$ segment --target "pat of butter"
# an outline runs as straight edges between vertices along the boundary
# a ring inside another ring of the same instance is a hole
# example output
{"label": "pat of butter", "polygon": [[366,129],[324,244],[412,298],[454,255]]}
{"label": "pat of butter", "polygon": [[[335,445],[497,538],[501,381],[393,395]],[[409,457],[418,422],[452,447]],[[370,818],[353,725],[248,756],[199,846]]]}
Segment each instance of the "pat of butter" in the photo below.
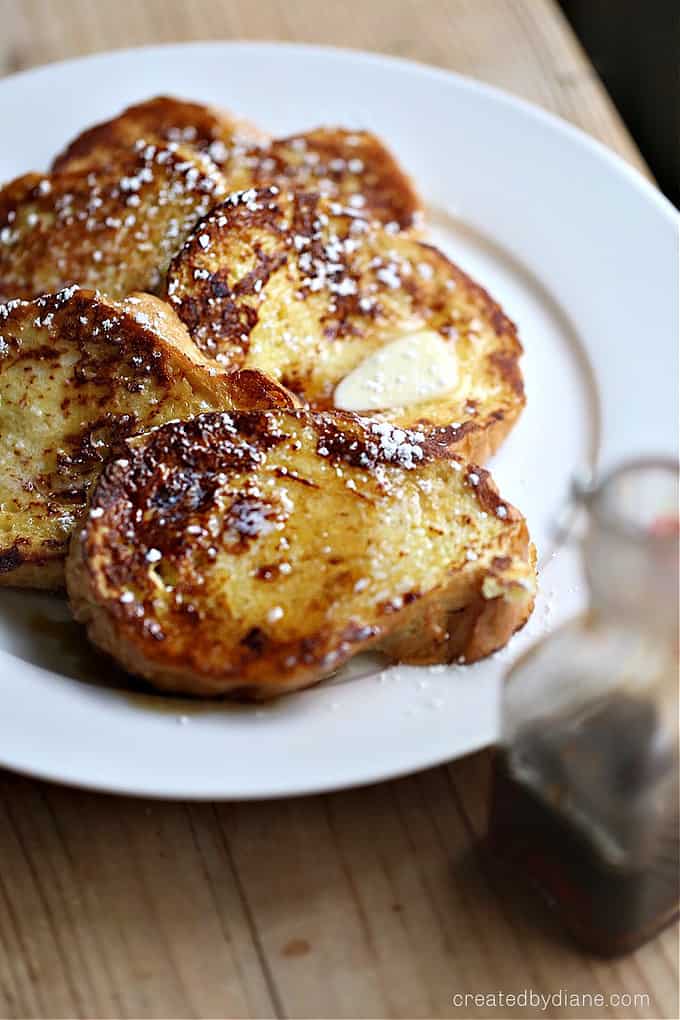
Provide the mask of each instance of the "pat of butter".
{"label": "pat of butter", "polygon": [[389,343],[370,355],[339,383],[334,392],[334,406],[341,410],[362,411],[394,408],[426,401],[440,394],[451,391],[456,386],[458,370],[456,354],[451,343],[432,330],[424,329],[404,336]]}

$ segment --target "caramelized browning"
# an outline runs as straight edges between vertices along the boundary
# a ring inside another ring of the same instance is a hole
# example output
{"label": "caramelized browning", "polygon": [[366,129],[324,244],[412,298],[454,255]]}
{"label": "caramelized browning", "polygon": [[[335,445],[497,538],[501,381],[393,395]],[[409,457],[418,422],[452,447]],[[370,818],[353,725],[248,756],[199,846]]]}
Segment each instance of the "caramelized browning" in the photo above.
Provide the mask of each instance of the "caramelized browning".
{"label": "caramelized browning", "polygon": [[128,108],[116,117],[96,125],[80,134],[54,159],[52,171],[91,169],[96,166],[105,166],[117,150],[134,148],[140,141],[162,147],[172,144],[180,144],[189,150],[207,155],[220,167],[227,167],[233,162],[238,162],[247,150],[253,151],[254,143],[266,143],[266,136],[251,124],[226,112],[197,103],[166,96],[159,96]]}
{"label": "caramelized browning", "polygon": [[27,299],[76,283],[100,289],[115,299],[136,291],[158,291],[169,262],[198,220],[210,210],[224,193],[224,182],[215,165],[204,157],[175,145],[164,148],[145,143],[135,149],[114,151],[104,165],[88,170],[64,171],[46,175],[27,174],[0,189],[0,300]]}
{"label": "caramelized browning", "polygon": [[254,367],[269,374],[317,410],[332,408],[335,387],[366,358],[396,339],[426,329],[436,332],[455,352],[459,379],[439,395],[424,397],[407,406],[383,408],[376,416],[393,424],[440,436],[463,454],[483,461],[495,450],[525,405],[520,363],[521,347],[514,326],[491,297],[436,249],[368,222],[353,207],[324,199],[315,193],[283,191],[276,186],[234,194],[200,222],[169,268],[166,294],[202,352],[227,368]]}
{"label": "caramelized browning", "polygon": [[369,218],[380,221],[394,231],[419,229],[422,221],[422,207],[412,182],[379,138],[367,131],[352,131],[337,127],[324,127],[282,139],[271,140],[251,124],[222,111],[197,103],[161,96],[130,107],[117,116],[93,127],[76,137],[54,161],[52,170],[86,171],[106,166],[116,154],[142,143],[165,147],[169,144],[180,144],[187,150],[210,157],[222,170],[228,192],[275,184],[282,187],[313,191],[350,204]]}
{"label": "caramelized browning", "polygon": [[337,127],[322,127],[251,149],[238,160],[232,161],[228,175],[229,191],[276,185],[281,190],[309,191],[342,203],[368,219],[382,223],[391,233],[420,230],[423,220],[422,204],[412,182],[379,138],[367,131],[352,131]]}
{"label": "caramelized browning", "polygon": [[[502,502],[485,470],[466,466],[431,438],[352,415],[300,411],[206,413],[186,422],[175,422],[127,441],[125,452],[106,466],[93,492],[84,525],[74,540],[67,570],[68,592],[77,618],[86,623],[91,639],[130,670],[164,689],[204,695],[226,693],[241,697],[267,697],[318,681],[362,648],[383,648],[391,657],[415,661],[447,661],[460,655],[477,658],[500,646],[526,618],[533,600],[533,560],[524,521],[515,509]],[[487,600],[482,588],[489,577],[500,593]],[[505,600],[506,574],[516,597]]]}
{"label": "caramelized browning", "polygon": [[31,302],[14,301],[0,308],[0,584],[24,584],[41,587],[56,587],[63,581],[63,561],[72,529],[82,516],[90,487],[104,463],[134,432],[211,409],[258,406],[292,406],[292,399],[271,381],[250,370],[227,376],[202,358],[171,309],[149,295],[139,295],[119,304],[75,287]]}

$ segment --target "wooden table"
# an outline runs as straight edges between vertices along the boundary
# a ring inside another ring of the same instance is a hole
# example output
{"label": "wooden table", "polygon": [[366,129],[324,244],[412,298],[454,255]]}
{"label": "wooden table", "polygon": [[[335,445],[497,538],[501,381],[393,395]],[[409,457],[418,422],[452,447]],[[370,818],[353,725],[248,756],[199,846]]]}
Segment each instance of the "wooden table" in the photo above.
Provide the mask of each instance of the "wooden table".
{"label": "wooden table", "polygon": [[[476,843],[484,822],[488,757],[484,753],[407,779],[351,792],[287,801],[238,805],[162,803],[94,795],[0,774],[0,1017],[420,1017],[477,1016],[678,1017],[678,930],[672,930],[619,963],[596,962],[574,951],[532,900],[488,869]],[[156,42],[213,38],[256,38],[323,42],[387,52],[462,71],[526,97],[586,129],[644,171],[645,165],[553,0],[357,0],[351,3],[296,0],[0,0],[0,73],[99,50]],[[603,1009],[555,1004],[546,1010],[453,1004],[454,993],[520,992],[524,988],[547,994],[565,992],[647,997]]]}

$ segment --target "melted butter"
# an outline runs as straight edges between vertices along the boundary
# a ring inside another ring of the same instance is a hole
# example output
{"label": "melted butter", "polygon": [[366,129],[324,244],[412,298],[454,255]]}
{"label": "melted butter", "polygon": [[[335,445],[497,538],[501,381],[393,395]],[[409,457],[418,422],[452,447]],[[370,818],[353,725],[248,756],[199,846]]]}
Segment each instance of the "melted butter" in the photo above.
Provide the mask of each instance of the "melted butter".
{"label": "melted butter", "polygon": [[451,343],[432,330],[424,329],[394,340],[370,355],[340,382],[334,393],[334,407],[350,411],[364,411],[394,408],[419,403],[453,390],[457,382],[458,370],[457,358]]}

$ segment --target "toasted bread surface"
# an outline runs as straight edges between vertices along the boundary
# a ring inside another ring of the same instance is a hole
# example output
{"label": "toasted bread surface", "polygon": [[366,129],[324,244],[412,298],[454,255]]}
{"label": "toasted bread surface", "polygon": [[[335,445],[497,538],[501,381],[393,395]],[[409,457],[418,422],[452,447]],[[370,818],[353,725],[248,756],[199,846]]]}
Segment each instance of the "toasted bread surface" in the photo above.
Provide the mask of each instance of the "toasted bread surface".
{"label": "toasted bread surface", "polygon": [[533,558],[525,522],[515,509],[502,501],[486,470],[465,465],[431,439],[351,414],[298,411],[201,415],[188,422],[175,422],[127,441],[124,455],[107,465],[94,489],[83,527],[75,531],[67,566],[67,587],[75,617],[87,625],[89,637],[130,671],[166,691],[262,699],[317,682],[358,651],[379,648],[397,660],[437,662],[478,658],[500,647],[525,621],[533,604]]}
{"label": "toasted bread surface", "polygon": [[339,202],[344,203],[368,219],[380,222],[391,232],[420,230],[423,222],[423,206],[413,183],[392,154],[377,136],[367,131],[352,131],[338,127],[321,127],[311,131],[273,141],[269,144],[254,148],[231,161],[227,173],[228,190],[233,191],[276,185],[282,190],[312,191]]}
{"label": "toasted bread surface", "polygon": [[204,360],[169,307],[154,297],[139,295],[117,304],[89,291],[73,288],[29,302],[16,301],[0,306],[0,584],[53,588],[63,583],[63,562],[71,530],[82,515],[90,485],[116,444],[134,432],[211,409],[231,408],[246,400],[245,406],[271,406],[278,400],[285,405],[290,400],[270,382],[247,372],[235,395],[236,376],[229,377]]}
{"label": "toasted bread surface", "polygon": [[522,349],[514,325],[490,296],[436,249],[402,235],[394,235],[360,217],[352,209],[310,193],[281,191],[276,187],[234,194],[202,220],[170,266],[166,294],[201,350],[228,368],[251,367],[264,371],[296,393],[314,409],[332,408],[335,389],[363,360],[396,339],[426,328],[440,335],[456,356],[458,372],[453,388],[423,401],[379,411],[380,417],[402,427],[440,433],[465,456],[482,462],[496,449],[524,407],[525,398],[519,362]]}
{"label": "toasted bread surface", "polygon": [[28,174],[8,184],[0,192],[0,300],[27,299],[76,283],[100,289],[115,299],[137,290],[158,291],[170,260],[200,218],[224,195],[223,178],[211,160],[177,146],[162,149],[150,144],[135,150],[116,152],[104,167],[45,175]]}
{"label": "toasted bread surface", "polygon": [[218,165],[227,167],[247,149],[252,152],[253,146],[268,141],[267,136],[253,125],[224,111],[198,103],[167,96],[159,96],[127,108],[120,114],[81,133],[53,160],[52,171],[89,169],[95,166],[106,166],[118,149],[132,149],[139,141],[164,147],[169,143],[181,143],[185,148],[207,154]]}
{"label": "toasted bread surface", "polygon": [[121,150],[128,150],[141,143],[162,146],[176,142],[198,154],[206,154],[219,165],[227,180],[227,191],[233,191],[274,184],[300,190],[313,190],[361,209],[369,219],[376,219],[396,230],[418,230],[422,224],[422,204],[411,180],[381,140],[369,131],[352,131],[338,127],[321,127],[301,134],[273,140],[250,123],[208,106],[162,95],[130,107],[117,116],[82,133],[54,160],[52,170],[81,171],[103,166],[118,158]]}

